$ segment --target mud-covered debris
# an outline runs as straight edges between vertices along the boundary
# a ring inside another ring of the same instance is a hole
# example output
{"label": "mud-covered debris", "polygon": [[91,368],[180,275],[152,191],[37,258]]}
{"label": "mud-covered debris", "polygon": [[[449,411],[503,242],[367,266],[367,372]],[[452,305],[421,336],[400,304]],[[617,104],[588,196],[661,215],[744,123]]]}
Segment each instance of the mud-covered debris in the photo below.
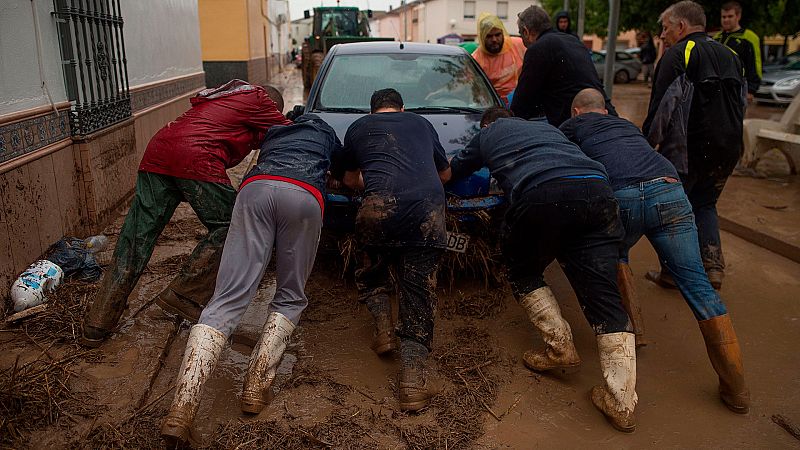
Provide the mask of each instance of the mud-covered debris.
{"label": "mud-covered debris", "polygon": [[504,310],[506,293],[505,289],[479,289],[465,294],[462,290],[458,290],[440,298],[440,305],[439,309],[444,317],[449,317],[453,315],[481,319],[493,317]]}
{"label": "mud-covered debris", "polygon": [[37,359],[25,364],[21,363],[19,356],[11,367],[0,370],[0,448],[8,447],[21,448],[35,430],[39,430],[50,425],[66,425],[65,422],[72,422],[73,426],[83,419],[94,416],[100,410],[89,393],[78,391],[72,387],[73,372],[69,368],[76,360],[91,355],[95,350],[88,351],[74,351],[57,359],[48,352],[42,352]]}
{"label": "mud-covered debris", "polygon": [[81,333],[81,324],[86,307],[92,300],[99,286],[95,283],[73,282],[64,283],[54,292],[48,296],[47,308],[36,315],[14,325],[22,331],[14,335],[16,339],[29,342],[38,347],[50,348],[55,344],[66,344],[78,348],[78,339]]}

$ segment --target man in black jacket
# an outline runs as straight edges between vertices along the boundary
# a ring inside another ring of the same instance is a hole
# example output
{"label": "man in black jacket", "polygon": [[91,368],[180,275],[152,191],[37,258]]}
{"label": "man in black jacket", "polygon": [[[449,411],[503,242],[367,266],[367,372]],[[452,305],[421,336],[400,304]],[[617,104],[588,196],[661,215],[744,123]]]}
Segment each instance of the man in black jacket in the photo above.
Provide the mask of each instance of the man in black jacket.
{"label": "man in black jacket", "polygon": [[636,383],[635,341],[628,316],[623,308],[617,284],[617,261],[621,239],[624,233],[617,206],[603,166],[585,155],[560,132],[542,119],[529,121],[511,117],[511,112],[502,108],[490,108],[483,114],[480,131],[451,161],[452,179],[461,179],[486,165],[509,200],[502,245],[512,291],[534,326],[538,328],[546,345],[545,350],[524,352],[523,359],[525,366],[534,371],[570,371],[580,364],[580,358],[574,344],[570,325],[562,316],[555,296],[543,278],[544,269],[556,258],[561,265],[575,292],[585,316],[595,333],[605,384],[593,387],[590,395],[593,403],[619,431],[632,432],[635,428]]}
{"label": "man in black jacket", "polygon": [[[702,7],[696,3],[686,0],[670,6],[660,15],[663,28],[662,37],[670,47],[659,62],[655,73],[648,114],[643,126],[644,136],[650,136],[650,128],[671,108],[668,93],[674,86],[688,80],[692,94],[685,130],[686,140],[684,154],[672,154],[668,156],[678,170],[694,212],[704,266],[712,285],[718,290],[721,286],[724,270],[716,205],[718,199],[742,152],[742,123],[744,112],[746,86],[740,61],[730,49],[710,38],[705,32],[706,19]],[[662,285],[668,285],[672,282],[663,272],[659,274],[651,274],[650,278]],[[671,131],[665,136],[675,136],[680,132]],[[662,151],[664,142],[650,142],[654,145],[661,145]]]}
{"label": "man in black jacket", "polygon": [[[591,58],[589,51],[573,36],[555,31],[552,27],[549,15],[540,6],[530,6],[518,15],[519,32],[528,50],[525,55],[522,69],[511,105],[511,109],[517,117],[528,119],[545,115],[550,124],[557,127],[570,117],[570,109],[572,100],[578,92],[585,88],[594,88],[602,91],[603,87]],[[606,109],[613,115],[617,115],[610,99],[606,97]]]}

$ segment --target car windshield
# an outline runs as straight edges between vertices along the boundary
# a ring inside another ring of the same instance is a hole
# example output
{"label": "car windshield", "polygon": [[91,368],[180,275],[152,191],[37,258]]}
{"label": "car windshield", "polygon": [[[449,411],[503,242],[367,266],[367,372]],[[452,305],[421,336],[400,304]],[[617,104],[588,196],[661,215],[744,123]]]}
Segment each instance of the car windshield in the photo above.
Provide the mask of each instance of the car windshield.
{"label": "car windshield", "polygon": [[369,111],[370,99],[374,91],[392,87],[401,93],[407,110],[422,108],[440,108],[444,110],[458,108],[481,110],[495,105],[490,89],[467,55],[453,55],[405,54],[387,54],[341,55],[335,56],[323,82],[319,96],[314,108],[318,110],[357,110]]}

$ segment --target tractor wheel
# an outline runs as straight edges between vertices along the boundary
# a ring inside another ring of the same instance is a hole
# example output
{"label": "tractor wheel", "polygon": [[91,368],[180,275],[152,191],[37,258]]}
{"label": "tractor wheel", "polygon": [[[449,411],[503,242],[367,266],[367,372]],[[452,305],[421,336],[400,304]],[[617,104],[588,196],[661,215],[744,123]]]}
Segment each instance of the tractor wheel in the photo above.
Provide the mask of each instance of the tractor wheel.
{"label": "tractor wheel", "polygon": [[311,85],[316,78],[325,55],[321,52],[313,52],[311,55],[310,65]]}
{"label": "tractor wheel", "polygon": [[301,64],[303,81],[303,85],[305,89],[309,89],[311,85],[313,79],[311,75],[311,53],[309,49],[307,44],[302,45],[302,59]]}

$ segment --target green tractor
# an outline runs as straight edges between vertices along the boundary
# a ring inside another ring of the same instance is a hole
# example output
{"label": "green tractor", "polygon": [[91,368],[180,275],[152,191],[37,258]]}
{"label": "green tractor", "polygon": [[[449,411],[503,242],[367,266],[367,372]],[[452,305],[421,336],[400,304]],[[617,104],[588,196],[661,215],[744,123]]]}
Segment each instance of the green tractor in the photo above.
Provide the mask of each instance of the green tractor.
{"label": "green tractor", "polygon": [[[309,89],[315,78],[325,56],[333,45],[344,43],[371,41],[390,41],[394,38],[385,38],[369,37],[369,19],[372,15],[371,10],[361,11],[355,7],[315,7],[313,17],[313,30],[312,35],[306,38],[302,45],[302,67],[304,88]],[[307,9],[304,13],[305,18],[312,17]]]}

